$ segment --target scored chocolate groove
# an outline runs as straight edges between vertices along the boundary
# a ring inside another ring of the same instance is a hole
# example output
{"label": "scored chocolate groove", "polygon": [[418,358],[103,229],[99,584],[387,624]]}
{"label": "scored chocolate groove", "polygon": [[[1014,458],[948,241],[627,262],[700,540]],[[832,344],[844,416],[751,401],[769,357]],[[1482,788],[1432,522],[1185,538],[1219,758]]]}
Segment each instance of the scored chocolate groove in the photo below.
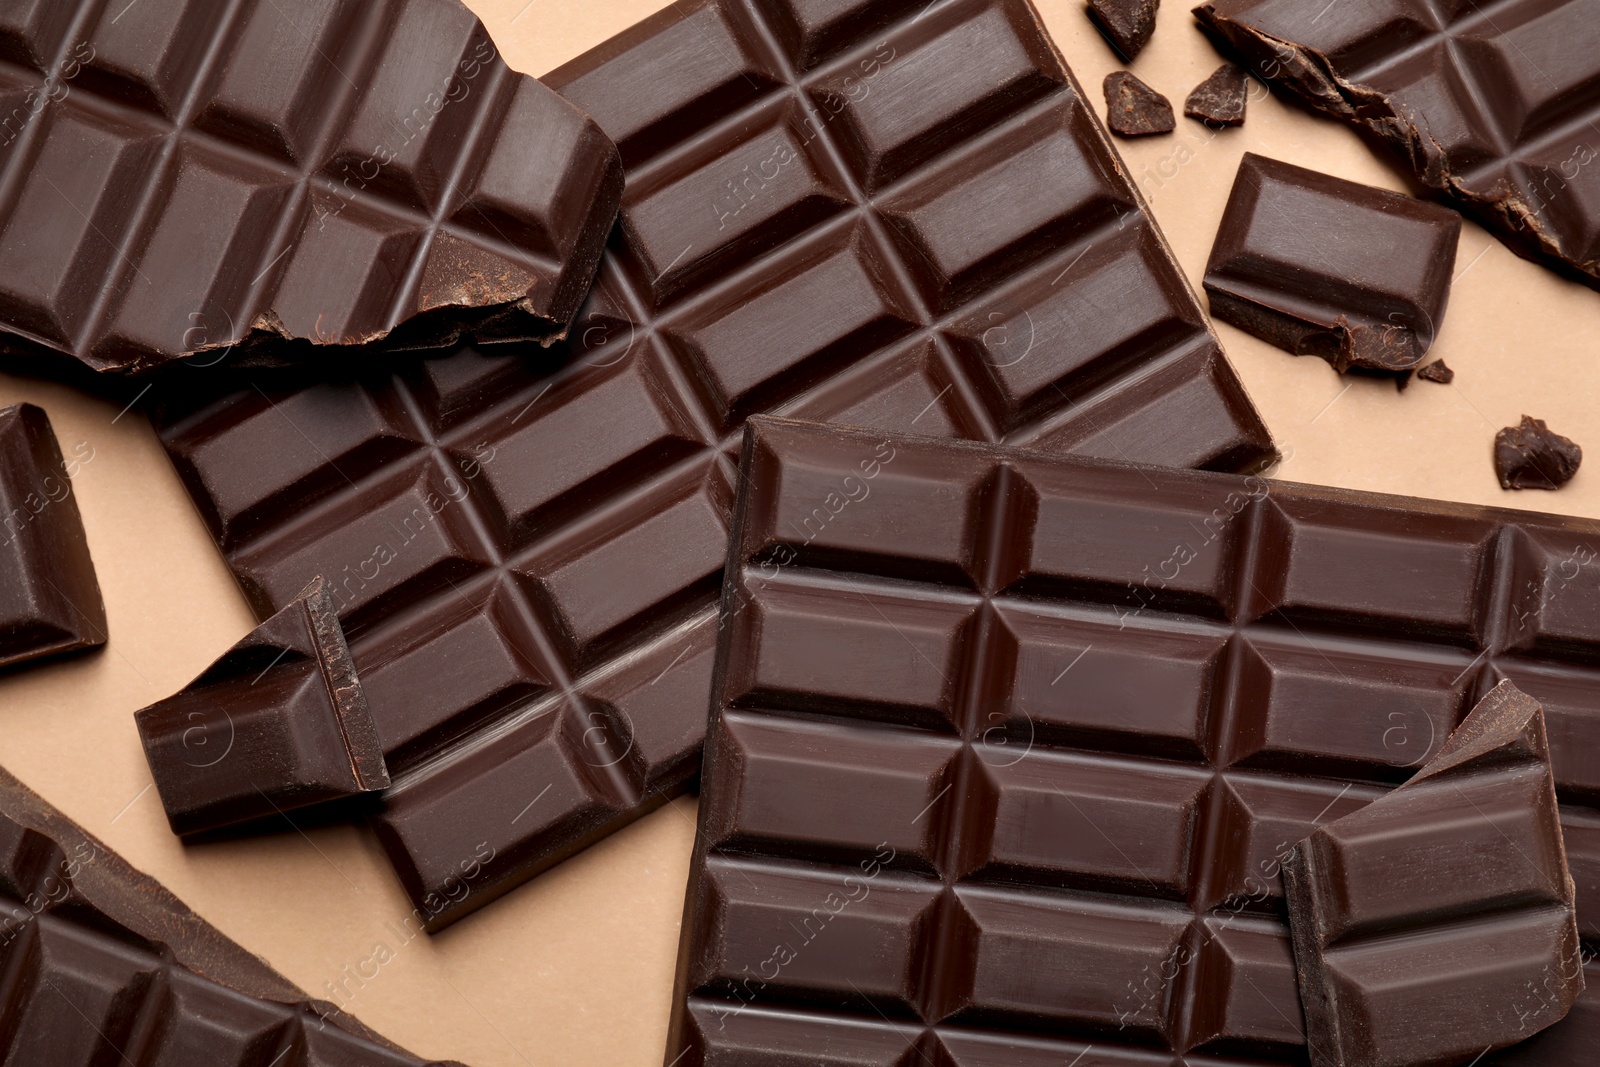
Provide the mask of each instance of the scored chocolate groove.
{"label": "scored chocolate groove", "polygon": [[[1017,450],[759,418],[749,423],[705,759],[700,815],[666,1064],[1017,1067],[1305,1064],[1304,1028],[1279,872],[1286,855],[1315,828],[1356,811],[1418,771],[1483,694],[1507,677],[1544,703],[1582,937],[1600,943],[1600,597],[1600,522],[1379,496],[1213,474],[1096,463]],[[1553,1028],[1541,1048],[1576,1048],[1594,1036],[1592,997],[1571,1036]]]}
{"label": "scored chocolate groove", "polygon": [[44,351],[75,357],[96,370],[141,372],[185,355],[249,340],[256,359],[307,358],[310,346],[260,345],[283,336],[342,346],[391,337],[392,343],[445,343],[464,327],[515,339],[559,336],[585,297],[621,192],[620,165],[613,147],[592,122],[541,84],[506,67],[481,23],[455,0],[18,0],[0,12],[0,327]]}
{"label": "scored chocolate groove", "polygon": [[571,345],[553,350],[472,348],[349,381],[288,388],[263,378],[222,399],[168,400],[158,421],[168,450],[257,612],[269,615],[319,573],[331,582],[395,782],[376,824],[407,889],[445,924],[690,787],[698,771],[740,426],[756,410],[1167,464],[1250,469],[1272,448],[1175,263],[1031,7],[1022,0],[957,0],[932,7],[890,0],[842,5],[695,0],[670,7],[548,78],[618,142],[629,176],[621,220]]}

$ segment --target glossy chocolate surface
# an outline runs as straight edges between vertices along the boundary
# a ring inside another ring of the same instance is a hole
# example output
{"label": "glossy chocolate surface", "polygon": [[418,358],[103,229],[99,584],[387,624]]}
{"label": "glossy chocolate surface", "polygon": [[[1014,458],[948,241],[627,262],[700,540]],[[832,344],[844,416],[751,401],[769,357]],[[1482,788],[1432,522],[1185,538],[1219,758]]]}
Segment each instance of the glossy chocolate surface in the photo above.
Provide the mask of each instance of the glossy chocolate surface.
{"label": "glossy chocolate surface", "polygon": [[1426,355],[1445,316],[1462,221],[1455,212],[1403,195],[1355,183],[1247,152],[1243,158],[1207,267],[1204,283],[1213,315],[1297,355],[1319,355],[1342,373],[1353,367],[1396,372],[1414,369]]}
{"label": "glossy chocolate surface", "polygon": [[1507,680],[1486,695],[1413,780],[1356,813],[1321,826],[1287,856],[1282,869],[1312,1064],[1316,1067],[1453,1067],[1532,1037],[1563,1019],[1584,987],[1583,962],[1541,705]]}
{"label": "glossy chocolate surface", "polygon": [[482,24],[457,0],[12,0],[0,14],[0,327],[41,351],[75,358],[98,371],[150,370],[183,356],[248,341],[255,360],[316,359],[313,345],[283,346],[285,336],[323,345],[441,343],[465,328],[504,338],[559,337],[583,300],[614,216],[622,179],[615,149],[587,118],[536,81],[506,68]]}
{"label": "glossy chocolate surface", "polygon": [[325,580],[317,577],[295,600],[243,639],[180,693],[136,713],[135,718],[157,788],[174,833],[190,835],[388,787],[390,783],[380,742]]}
{"label": "glossy chocolate surface", "polygon": [[[72,484],[70,470],[44,410],[25,404],[0,409],[0,669],[38,658],[103,645],[107,637],[106,614]],[[72,450],[72,469],[93,458],[92,448],[84,447]]]}
{"label": "glossy chocolate surface", "polygon": [[677,4],[549,77],[622,146],[629,188],[600,282],[567,348],[469,349],[364,378],[296,387],[259,380],[224,398],[171,406],[160,422],[169,452],[257,612],[269,615],[319,572],[330,579],[395,782],[376,825],[413,899],[460,898],[435,923],[447,923],[687,789],[697,776],[741,423],[756,411],[1173,464],[1248,469],[1270,456],[1270,442],[1093,115],[1025,2],[961,0],[928,10],[897,3],[856,4],[836,19],[812,3]]}
{"label": "glossy chocolate surface", "polygon": [[995,447],[760,419],[750,423],[707,746],[700,819],[667,1063],[957,1065],[963,1067],[1305,1064],[1304,1030],[1279,870],[1286,853],[1316,827],[1362,808],[1427,764],[1480,696],[1506,677],[1544,702],[1582,934],[1600,938],[1600,796],[1592,754],[1600,738],[1600,522],[1401,499],[1212,474],[1087,462]]}
{"label": "glossy chocolate surface", "polygon": [[1215,0],[1196,9],[1199,19],[1238,54],[1252,73],[1372,136],[1421,183],[1445,196],[1517,252],[1600,288],[1600,116],[1600,11],[1592,0],[1499,0],[1490,4],[1452,0],[1341,0],[1331,12],[1300,0]]}

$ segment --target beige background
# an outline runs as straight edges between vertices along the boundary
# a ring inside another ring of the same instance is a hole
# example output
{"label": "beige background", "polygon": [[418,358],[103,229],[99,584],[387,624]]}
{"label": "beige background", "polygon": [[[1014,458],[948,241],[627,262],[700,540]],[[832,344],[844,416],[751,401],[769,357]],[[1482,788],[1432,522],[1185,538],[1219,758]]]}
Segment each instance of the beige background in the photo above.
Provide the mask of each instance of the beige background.
{"label": "beige background", "polygon": [[[27,399],[48,409],[66,453],[86,442],[94,454],[75,482],[110,616],[111,643],[102,654],[0,678],[0,762],[299,985],[323,995],[348,967],[376,977],[347,982],[349,1011],[424,1056],[456,1058],[476,1067],[558,1064],[659,1065],[695,811],[689,799],[674,804],[436,937],[405,941],[398,923],[411,910],[373,838],[349,826],[185,850],[169,833],[137,741],[131,714],[182,686],[252,626],[252,619],[142,416],[58,386],[0,375],[0,406]],[[1600,517],[1600,470],[1590,469],[1559,494],[1501,492],[1489,461],[1494,431],[1527,413],[1600,452],[1599,295],[1522,261],[1474,225],[1464,231],[1451,310],[1434,351],[1459,372],[1453,388],[1419,382],[1402,396],[1386,381],[1342,381],[1320,360],[1297,360],[1222,325],[1223,341],[1275,436],[1292,455],[1280,475],[1295,480]],[[1269,99],[1256,86],[1246,127],[1216,135],[1185,119],[1175,135],[1119,144],[1197,287],[1241,152],[1251,150],[1366,182],[1403,190],[1402,180],[1347,130]],[[653,0],[471,0],[513,65],[533,74],[546,72],[665,4]],[[1183,7],[1169,2],[1154,41],[1132,68],[1176,103],[1220,62]],[[1117,64],[1074,0],[1045,0],[1040,6],[1061,49],[1103,113],[1099,82]]]}

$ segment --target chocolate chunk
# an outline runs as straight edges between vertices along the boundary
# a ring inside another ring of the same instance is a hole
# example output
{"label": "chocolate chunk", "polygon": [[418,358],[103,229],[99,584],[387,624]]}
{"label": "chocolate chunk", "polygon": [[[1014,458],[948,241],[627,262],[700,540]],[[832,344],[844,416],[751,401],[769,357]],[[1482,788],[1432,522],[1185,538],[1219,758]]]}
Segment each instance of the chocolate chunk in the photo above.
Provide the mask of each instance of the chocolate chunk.
{"label": "chocolate chunk", "polygon": [[[42,657],[102,646],[107,638],[106,615],[69,472],[45,411],[25,403],[0,410],[0,669]],[[87,445],[74,451],[73,468],[94,458]]]}
{"label": "chocolate chunk", "polygon": [[181,692],[135,714],[150,768],[174,833],[196,834],[390,786],[380,742],[325,580],[319,577],[287,606],[241,641]]}
{"label": "chocolate chunk", "polygon": [[[1305,1065],[1308,1057],[1278,866],[1297,841],[1382,797],[1437,757],[1459,721],[1504,678],[1543,702],[1582,936],[1600,938],[1600,600],[1600,522],[1044,455],[1029,450],[756,418],[747,429],[676,994],[667,1062],[913,1064],[983,1067]],[[1582,1019],[1559,1022],[1538,1040],[1559,1051],[1595,1031]],[[1548,840],[1496,815],[1495,823],[1531,854]],[[1538,991],[1498,1008],[1532,1011]]]}
{"label": "chocolate chunk", "polygon": [[1106,76],[1104,89],[1108,110],[1108,125],[1112,132],[1124,137],[1133,137],[1169,133],[1175,128],[1175,120],[1170,101],[1127,71],[1116,71]]}
{"label": "chocolate chunk", "polygon": [[1423,380],[1440,384],[1452,384],[1456,373],[1441,360],[1429,364],[1418,371],[1416,376]]}
{"label": "chocolate chunk", "polygon": [[1247,75],[1243,69],[1232,63],[1225,63],[1193,90],[1186,100],[1184,115],[1215,127],[1241,127],[1245,120],[1247,100]]}
{"label": "chocolate chunk", "polygon": [[589,119],[534,79],[508,69],[482,24],[457,0],[245,0],[237,4],[183,0],[50,0],[16,5],[0,21],[0,218],[0,327],[27,342],[31,355],[77,360],[99,371],[142,372],[190,355],[244,343],[234,360],[316,359],[317,348],[383,341],[393,348],[446,342],[465,331],[496,338],[555,338],[564,332],[588,290],[621,194],[621,169],[615,148]]}
{"label": "chocolate chunk", "polygon": [[1310,107],[1346,121],[1385,145],[1393,161],[1496,235],[1516,252],[1600,289],[1600,143],[1593,132],[1600,119],[1600,97],[1589,90],[1600,77],[1600,19],[1583,0],[1516,0],[1491,18],[1475,5],[1434,5],[1386,0],[1339,0],[1340,17],[1324,17],[1322,5],[1262,0],[1215,0],[1195,9],[1196,17],[1256,75],[1288,91]]}
{"label": "chocolate chunk", "polygon": [[1354,183],[1247,152],[1243,158],[1209,262],[1204,282],[1213,315],[1296,355],[1318,355],[1344,374],[1353,368],[1400,373],[1416,367],[1431,346],[1447,306],[1461,224],[1458,214],[1410,197]]}
{"label": "chocolate chunk", "polygon": [[330,1003],[312,999],[252,953],[231,940],[4,771],[0,769],[0,957],[7,962],[7,994],[0,1006],[0,1031],[5,1034],[6,1063],[20,1067],[88,1067],[135,1063],[152,1067],[461,1067],[420,1059],[394,1046]]}
{"label": "chocolate chunk", "polygon": [[[1008,0],[880,10],[879,20],[834,19],[824,8],[695,1],[671,6],[545,79],[598,120],[628,161],[628,194],[599,283],[568,344],[547,351],[529,346],[469,347],[362,375],[281,382],[258,376],[229,393],[197,371],[191,401],[169,386],[158,421],[168,451],[258,614],[270,615],[320,572],[329,578],[394,779],[375,824],[411,895],[453,902],[431,925],[442,926],[691,787],[699,771],[739,433],[749,413],[778,409],[800,416],[1184,466],[1250,470],[1271,455],[1270,442],[1115,154],[1028,5]],[[461,899],[460,867],[485,840],[495,851]]]}
{"label": "chocolate chunk", "polygon": [[1495,468],[1503,489],[1512,490],[1534,489],[1557,490],[1568,484],[1576,474],[1582,461],[1582,448],[1572,440],[1550,431],[1544,421],[1524,416],[1519,426],[1502,429],[1495,437]]}
{"label": "chocolate chunk", "polygon": [[1287,856],[1282,867],[1312,1067],[1382,1067],[1394,1064],[1463,1064],[1531,1037],[1564,1018],[1584,986],[1580,943],[1542,708],[1508,680],[1492,690],[1412,781],[1360,811],[1320,827]]}
{"label": "chocolate chunk", "polygon": [[1091,20],[1124,62],[1131,62],[1146,46],[1154,33],[1160,0],[1089,0],[1087,11]]}

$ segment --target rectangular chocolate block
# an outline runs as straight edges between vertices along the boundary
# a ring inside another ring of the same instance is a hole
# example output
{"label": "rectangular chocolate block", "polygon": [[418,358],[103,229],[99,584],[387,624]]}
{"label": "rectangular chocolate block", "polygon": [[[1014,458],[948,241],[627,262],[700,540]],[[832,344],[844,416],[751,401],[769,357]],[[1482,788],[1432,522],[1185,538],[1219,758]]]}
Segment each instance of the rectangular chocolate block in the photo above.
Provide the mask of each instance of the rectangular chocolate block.
{"label": "rectangular chocolate block", "polygon": [[[68,468],[45,411],[25,403],[0,410],[0,669],[46,656],[102,646],[107,638],[106,614]],[[86,454],[74,451],[74,468],[93,456],[92,449]]]}
{"label": "rectangular chocolate block", "polygon": [[199,1067],[462,1067],[420,1059],[392,1045],[328,1002],[316,1001],[193,912],[152,879],[139,872],[4,771],[0,769],[0,969],[7,995],[0,1001],[0,1059],[10,1067]]}
{"label": "rectangular chocolate block", "polygon": [[[1600,740],[1600,522],[1379,496],[1208,473],[1146,468],[762,418],[749,423],[727,585],[668,1063],[955,1065],[1305,1065],[1304,1027],[1279,873],[1285,855],[1318,826],[1363,808],[1426,765],[1481,695],[1508,676],[1545,702],[1563,822],[1595,819],[1593,754]],[[1595,860],[1595,840],[1570,833],[1574,870]],[[1593,897],[1578,902],[1583,936],[1600,938]]]}
{"label": "rectangular chocolate block", "polygon": [[1194,10],[1201,23],[1237,53],[1251,72],[1320,111],[1341,118],[1383,145],[1397,164],[1494,233],[1517,253],[1600,288],[1600,119],[1600,19],[1591,0],[1507,0],[1492,4],[1438,0],[1341,0],[1332,11],[1297,0],[1215,0]]}
{"label": "rectangular chocolate block", "polygon": [[1324,825],[1294,847],[1282,867],[1312,1067],[1372,1067],[1462,1064],[1532,1037],[1563,1019],[1584,989],[1583,963],[1543,715],[1539,703],[1504,681],[1482,700],[1414,779],[1361,810]]}
{"label": "rectangular chocolate block", "polygon": [[258,378],[225,397],[169,402],[158,422],[169,453],[257,612],[270,615],[318,572],[331,582],[395,781],[376,825],[413,899],[443,897],[485,843],[496,857],[441,926],[689,788],[698,772],[740,427],[753,410],[1180,465],[1249,469],[1270,458],[1271,445],[1186,283],[1033,9],[1020,0],[959,0],[925,12],[879,0],[831,17],[802,2],[680,2],[550,76],[549,82],[593,114],[624,153],[629,190],[596,291],[564,349],[472,348],[352,379],[293,386]]}
{"label": "rectangular chocolate block", "polygon": [[71,357],[99,371],[140,372],[198,352],[247,343],[232,359],[315,359],[316,345],[444,343],[464,329],[514,338],[560,337],[585,297],[621,194],[621,171],[615,148],[586,117],[539,83],[506,67],[481,23],[458,0],[137,0],[16,0],[0,13],[0,328],[27,342],[26,352]]}
{"label": "rectangular chocolate block", "polygon": [[383,789],[390,784],[378,736],[325,580],[319,576],[288,606],[255,629],[180,693],[136,713],[135,719],[158,791],[174,833],[190,836],[332,800]]}

